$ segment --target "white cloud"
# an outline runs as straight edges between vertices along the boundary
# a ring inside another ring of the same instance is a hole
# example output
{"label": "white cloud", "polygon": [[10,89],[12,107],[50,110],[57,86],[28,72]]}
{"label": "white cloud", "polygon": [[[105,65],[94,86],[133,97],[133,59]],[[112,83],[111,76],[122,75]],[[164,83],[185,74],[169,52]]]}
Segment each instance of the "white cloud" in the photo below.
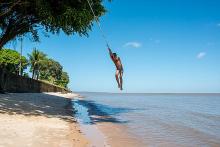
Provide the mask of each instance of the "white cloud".
{"label": "white cloud", "polygon": [[206,54],[206,52],[201,52],[197,54],[197,59],[202,59]]}
{"label": "white cloud", "polygon": [[125,47],[129,47],[138,48],[142,46],[142,44],[138,42],[128,42],[123,45]]}

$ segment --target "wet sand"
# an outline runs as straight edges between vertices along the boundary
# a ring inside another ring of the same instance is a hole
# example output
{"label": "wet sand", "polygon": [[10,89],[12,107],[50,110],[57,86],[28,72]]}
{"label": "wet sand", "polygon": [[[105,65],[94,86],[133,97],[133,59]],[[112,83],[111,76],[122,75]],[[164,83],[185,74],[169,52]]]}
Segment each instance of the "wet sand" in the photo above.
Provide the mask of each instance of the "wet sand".
{"label": "wet sand", "polygon": [[8,147],[17,146],[30,146],[34,147],[45,146],[58,146],[83,147],[88,146],[89,142],[81,132],[78,125],[75,121],[72,115],[73,114],[70,103],[72,101],[68,98],[72,98],[77,95],[71,94],[43,93],[15,93],[13,94],[0,94],[0,136],[1,140],[0,142],[0,146]]}
{"label": "wet sand", "polygon": [[105,136],[105,138],[106,144],[112,147],[122,147],[120,146],[125,145],[127,147],[142,147],[147,145],[143,143],[142,140],[139,139],[133,135],[132,135],[128,132],[126,127],[122,125],[118,124],[116,124],[109,122],[106,122],[102,123],[98,123],[97,125],[98,127]]}

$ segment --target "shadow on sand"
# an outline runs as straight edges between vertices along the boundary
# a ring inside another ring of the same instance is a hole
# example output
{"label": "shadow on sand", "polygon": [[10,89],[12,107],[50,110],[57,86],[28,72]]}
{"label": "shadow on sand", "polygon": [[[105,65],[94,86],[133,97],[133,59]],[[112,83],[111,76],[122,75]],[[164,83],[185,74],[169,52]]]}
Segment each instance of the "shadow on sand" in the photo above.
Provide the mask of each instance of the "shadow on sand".
{"label": "shadow on sand", "polygon": [[12,115],[15,114],[20,114],[30,116],[44,116],[50,118],[54,117],[59,118],[66,121],[70,121],[70,122],[74,121],[72,108],[71,103],[71,99],[68,99],[63,97],[50,95],[42,93],[10,93],[8,94],[0,94],[0,113],[4,113]]}

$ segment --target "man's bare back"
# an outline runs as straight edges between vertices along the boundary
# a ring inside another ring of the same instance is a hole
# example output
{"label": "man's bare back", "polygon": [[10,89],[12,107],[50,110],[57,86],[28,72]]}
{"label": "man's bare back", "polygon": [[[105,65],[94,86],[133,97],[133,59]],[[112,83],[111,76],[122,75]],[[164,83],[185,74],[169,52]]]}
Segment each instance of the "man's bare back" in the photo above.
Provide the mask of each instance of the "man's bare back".
{"label": "man's bare back", "polygon": [[115,74],[116,80],[118,84],[118,88],[120,88],[120,90],[123,90],[122,86],[123,80],[122,78],[123,74],[123,67],[120,59],[117,55],[116,53],[112,53],[111,49],[109,48],[108,48],[110,56],[116,67],[116,73]]}

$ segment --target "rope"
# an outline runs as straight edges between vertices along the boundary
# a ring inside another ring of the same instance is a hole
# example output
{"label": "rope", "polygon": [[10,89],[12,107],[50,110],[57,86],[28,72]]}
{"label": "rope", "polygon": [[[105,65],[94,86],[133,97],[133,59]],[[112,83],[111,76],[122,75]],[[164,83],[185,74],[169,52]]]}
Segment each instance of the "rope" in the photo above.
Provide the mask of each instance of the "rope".
{"label": "rope", "polygon": [[88,3],[93,15],[98,26],[104,40],[108,48],[110,48],[109,45],[109,44],[103,30],[102,29],[100,24],[98,20],[98,18],[95,14],[91,4],[90,1],[91,0],[87,0]]}

